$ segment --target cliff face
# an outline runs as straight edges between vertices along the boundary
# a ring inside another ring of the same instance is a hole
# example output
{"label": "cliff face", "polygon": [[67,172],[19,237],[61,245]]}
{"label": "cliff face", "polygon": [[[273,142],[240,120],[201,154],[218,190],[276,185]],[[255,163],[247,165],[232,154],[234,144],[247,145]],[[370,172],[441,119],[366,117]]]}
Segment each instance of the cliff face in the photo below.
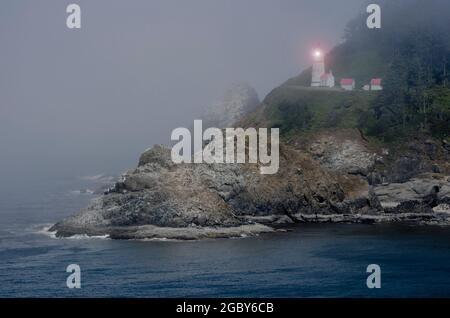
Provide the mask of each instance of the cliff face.
{"label": "cliff face", "polygon": [[378,162],[383,160],[383,155],[374,152],[355,131],[333,132],[333,137],[324,133],[313,136],[306,143],[293,146],[282,144],[280,148],[280,171],[274,175],[261,175],[257,164],[173,164],[170,157],[170,149],[160,146],[156,146],[142,154],[137,168],[127,172],[115,186],[79,214],[55,224],[51,230],[58,236],[69,236],[77,234],[104,235],[122,239],[139,238],[165,238],[188,239],[245,236],[274,231],[273,227],[282,224],[297,222],[366,222],[409,221],[421,223],[449,224],[450,178],[440,174],[431,174],[420,176],[404,184],[397,184],[370,186],[367,178],[368,172],[374,168]]}
{"label": "cliff face", "polygon": [[[271,217],[273,221],[288,222],[296,221],[295,214],[302,210],[311,213],[328,214],[332,205],[343,204],[346,199],[367,196],[367,187],[355,188],[340,183],[338,176],[323,169],[307,155],[299,153],[286,145],[281,148],[280,172],[275,175],[261,175],[257,164],[238,165],[220,164],[173,164],[170,157],[170,150],[161,146],[156,146],[141,156],[138,167],[126,173],[121,181],[112,189],[79,214],[55,225],[52,229],[60,236],[78,234],[101,235],[129,231],[131,227],[137,227],[149,225],[165,228],[184,228],[197,229],[211,227],[234,228],[246,225],[244,232],[236,231],[237,235],[248,234],[247,229],[257,229],[264,232],[269,229],[252,222],[252,218],[260,218]],[[121,237],[133,238],[135,234],[125,235],[121,233]],[[153,238],[154,233],[148,235]]]}

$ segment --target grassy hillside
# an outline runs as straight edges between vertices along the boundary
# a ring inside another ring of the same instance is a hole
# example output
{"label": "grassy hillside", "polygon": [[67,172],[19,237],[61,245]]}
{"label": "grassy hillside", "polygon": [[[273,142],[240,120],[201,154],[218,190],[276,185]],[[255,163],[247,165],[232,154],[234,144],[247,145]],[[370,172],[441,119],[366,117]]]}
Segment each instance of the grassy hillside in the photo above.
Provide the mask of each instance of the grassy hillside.
{"label": "grassy hillside", "polygon": [[264,101],[268,106],[265,111],[265,114],[270,120],[271,127],[279,127],[287,133],[291,130],[310,130],[333,127],[342,128],[351,128],[357,126],[361,113],[365,112],[369,109],[371,102],[376,95],[374,92],[356,91],[352,92],[348,92],[337,90],[316,89],[306,88],[299,86],[283,85],[270,93]]}
{"label": "grassy hillside", "polygon": [[[263,107],[245,119],[244,124],[280,128],[282,135],[292,134],[298,131],[309,131],[327,128],[357,128],[367,135],[382,141],[399,141],[418,135],[445,138],[450,137],[450,36],[448,32],[450,24],[447,14],[450,10],[450,2],[441,0],[429,0],[424,8],[419,0],[399,0],[395,1],[381,1],[383,13],[383,27],[378,30],[369,30],[365,25],[367,16],[363,13],[349,23],[345,33],[345,42],[336,47],[328,53],[326,59],[327,69],[332,69],[338,83],[341,78],[346,77],[356,78],[357,90],[352,92],[345,92],[339,89],[310,89],[311,67],[298,76],[287,81],[268,95],[263,102]],[[367,92],[360,89],[374,77],[383,77],[383,92]],[[420,5],[423,10],[416,10]]]}
{"label": "grassy hillside", "polygon": [[249,126],[279,128],[282,137],[288,138],[294,134],[301,132],[312,131],[331,128],[352,128],[359,127],[362,116],[370,109],[372,101],[376,98],[379,93],[375,92],[359,91],[348,92],[337,89],[318,89],[286,84],[273,90],[265,99],[261,108],[257,111],[248,115],[242,125]]}

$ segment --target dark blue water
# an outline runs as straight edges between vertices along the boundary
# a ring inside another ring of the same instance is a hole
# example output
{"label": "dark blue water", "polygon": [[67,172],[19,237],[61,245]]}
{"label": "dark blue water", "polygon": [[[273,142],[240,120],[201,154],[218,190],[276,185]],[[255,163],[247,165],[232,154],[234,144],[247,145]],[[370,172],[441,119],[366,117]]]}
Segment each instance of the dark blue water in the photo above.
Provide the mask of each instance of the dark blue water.
{"label": "dark blue water", "polygon": [[[74,194],[69,191],[84,186],[80,180],[44,180],[39,184],[33,186],[33,190],[3,191],[0,196],[0,297],[100,297],[105,296],[156,297],[355,297],[450,297],[450,229],[443,227],[419,227],[392,225],[301,225],[291,228],[292,232],[266,235],[255,238],[193,242],[117,241],[105,239],[55,239],[39,233],[43,227],[72,213],[87,204],[91,196]],[[366,266],[373,263],[380,264],[382,273],[382,289],[375,290],[366,288]],[[66,266],[73,263],[80,264],[82,289],[69,290],[66,286]]]}

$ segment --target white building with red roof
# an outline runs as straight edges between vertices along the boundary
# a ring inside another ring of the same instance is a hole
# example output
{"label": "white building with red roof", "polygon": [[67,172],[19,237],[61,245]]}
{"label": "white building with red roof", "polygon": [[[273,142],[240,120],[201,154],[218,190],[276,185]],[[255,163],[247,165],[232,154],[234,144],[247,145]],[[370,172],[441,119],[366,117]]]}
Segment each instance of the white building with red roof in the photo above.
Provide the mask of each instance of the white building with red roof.
{"label": "white building with red roof", "polygon": [[352,78],[343,78],[342,80],[341,78],[340,84],[341,88],[345,90],[351,91],[355,89],[356,85],[355,80]]}
{"label": "white building with red roof", "polygon": [[382,79],[380,78],[375,78],[371,80],[370,84],[370,88],[372,91],[376,91],[383,90],[382,83]]}

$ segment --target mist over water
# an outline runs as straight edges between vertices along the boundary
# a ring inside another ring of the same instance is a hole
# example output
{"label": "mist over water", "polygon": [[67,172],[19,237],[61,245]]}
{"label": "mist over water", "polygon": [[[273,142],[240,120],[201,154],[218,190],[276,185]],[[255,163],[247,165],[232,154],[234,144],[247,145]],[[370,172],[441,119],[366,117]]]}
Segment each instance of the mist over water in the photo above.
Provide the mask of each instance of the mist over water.
{"label": "mist over water", "polygon": [[183,1],[166,0],[142,1],[75,1],[82,8],[82,29],[69,31],[65,24],[67,2],[45,0],[39,1],[24,0],[20,1],[2,1],[0,5],[0,41],[2,48],[0,55],[0,174],[9,180],[0,187],[19,189],[41,178],[103,173],[119,173],[135,165],[141,152],[156,143],[168,143],[171,131],[176,127],[189,126],[205,106],[221,95],[229,85],[237,81],[245,81],[254,86],[262,98],[272,89],[289,78],[296,75],[309,64],[309,46],[320,42],[329,49],[341,40],[345,24],[359,10],[363,10],[362,0],[347,0],[344,5],[335,1],[274,1],[270,0],[220,1],[197,0]]}

